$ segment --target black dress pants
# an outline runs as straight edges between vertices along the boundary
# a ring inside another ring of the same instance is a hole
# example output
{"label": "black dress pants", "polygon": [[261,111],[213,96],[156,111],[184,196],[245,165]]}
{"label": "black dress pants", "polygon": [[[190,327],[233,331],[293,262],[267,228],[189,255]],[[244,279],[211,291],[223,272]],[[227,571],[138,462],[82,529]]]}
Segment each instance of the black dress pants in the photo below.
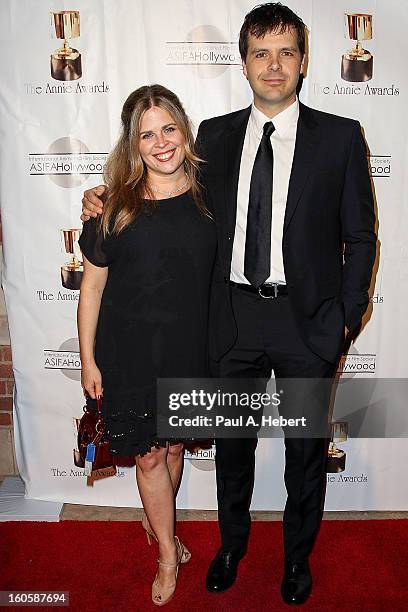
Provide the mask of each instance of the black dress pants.
{"label": "black dress pants", "polygon": [[[288,379],[298,378],[300,383],[290,387],[291,398],[286,397],[286,404],[294,414],[327,422],[332,381],[337,365],[326,361],[312,352],[301,339],[294,320],[288,296],[267,299],[232,286],[232,302],[238,329],[238,336],[234,347],[217,363],[213,362],[213,375],[222,378],[236,377],[249,379],[270,378],[273,369],[278,390]],[[322,437],[293,438],[285,435],[285,472],[284,476],[287,495],[283,521],[284,546],[285,558],[290,561],[300,561],[306,559],[310,553],[320,525],[322,515],[326,480],[325,471],[329,435]],[[246,551],[250,528],[250,505],[254,480],[256,439],[246,438],[232,439],[220,438],[216,440],[216,462],[218,513],[223,549],[231,550],[243,555]],[[318,378],[319,387],[310,402],[309,389],[302,389],[302,380],[308,382],[312,387]]]}

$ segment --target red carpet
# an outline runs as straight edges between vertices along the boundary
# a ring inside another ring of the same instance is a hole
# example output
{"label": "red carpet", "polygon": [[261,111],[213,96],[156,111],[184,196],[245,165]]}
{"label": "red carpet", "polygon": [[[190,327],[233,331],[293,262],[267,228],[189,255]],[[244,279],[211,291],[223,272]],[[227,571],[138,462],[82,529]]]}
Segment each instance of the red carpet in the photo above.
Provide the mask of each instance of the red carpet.
{"label": "red carpet", "polygon": [[[150,602],[150,587],[156,568],[157,544],[148,547],[140,525],[130,522],[80,522],[67,521],[59,523],[0,523],[0,590],[64,590],[70,592],[70,609],[81,612],[106,611],[141,612],[158,609]],[[375,521],[324,521],[311,563],[315,586],[312,595],[301,610],[329,612],[396,612],[408,610],[408,521],[401,520]],[[221,595],[213,595],[205,591],[205,575],[209,561],[218,548],[218,530],[215,522],[187,522],[179,524],[179,535],[192,550],[193,557],[189,564],[181,566],[175,598],[165,607],[166,612],[217,611],[228,612],[279,611],[292,609],[281,602],[279,589],[282,563],[281,523],[259,522],[253,523],[249,552],[241,563],[238,581],[231,590]]]}

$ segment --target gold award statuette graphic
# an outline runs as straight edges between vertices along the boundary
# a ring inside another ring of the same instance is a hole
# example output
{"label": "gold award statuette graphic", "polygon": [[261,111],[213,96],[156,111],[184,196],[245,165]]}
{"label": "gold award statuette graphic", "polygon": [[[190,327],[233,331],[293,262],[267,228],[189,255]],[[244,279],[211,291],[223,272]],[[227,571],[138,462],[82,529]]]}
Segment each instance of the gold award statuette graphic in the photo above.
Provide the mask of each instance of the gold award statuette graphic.
{"label": "gold award statuette graphic", "polygon": [[81,55],[78,50],[70,47],[68,40],[80,37],[80,18],[79,11],[70,11],[50,12],[51,24],[55,32],[56,38],[64,40],[63,47],[51,54],[50,66],[52,78],[62,81],[69,81],[79,79],[82,75]]}
{"label": "gold award statuette graphic", "polygon": [[63,244],[65,252],[71,256],[70,261],[65,264],[61,267],[61,279],[63,287],[72,290],[79,290],[83,272],[83,265],[80,259],[81,256],[78,242],[81,230],[76,228],[71,229],[62,229],[61,232]]}
{"label": "gold award statuette graphic", "polygon": [[331,425],[331,441],[329,445],[326,472],[329,473],[337,473],[345,471],[346,454],[343,450],[337,447],[336,443],[342,443],[347,441],[348,437],[348,422],[333,422]]}
{"label": "gold award statuette graphic", "polygon": [[361,41],[372,40],[372,15],[359,13],[345,13],[344,17],[345,33],[345,37],[357,42],[353,49],[347,51],[342,57],[341,74],[341,78],[346,81],[353,82],[362,82],[370,80],[373,75],[373,57],[369,51],[362,48]]}

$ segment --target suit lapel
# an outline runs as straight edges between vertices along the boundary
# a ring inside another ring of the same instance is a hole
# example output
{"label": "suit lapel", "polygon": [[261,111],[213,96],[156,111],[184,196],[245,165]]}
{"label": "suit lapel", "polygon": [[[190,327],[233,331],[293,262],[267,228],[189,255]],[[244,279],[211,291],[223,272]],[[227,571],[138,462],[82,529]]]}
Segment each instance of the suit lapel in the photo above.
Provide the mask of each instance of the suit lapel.
{"label": "suit lapel", "polygon": [[319,134],[318,125],[313,115],[312,110],[300,103],[295,148],[289,184],[284,223],[284,232],[287,229],[295,211],[308,178],[314,162],[316,150],[319,140]]}

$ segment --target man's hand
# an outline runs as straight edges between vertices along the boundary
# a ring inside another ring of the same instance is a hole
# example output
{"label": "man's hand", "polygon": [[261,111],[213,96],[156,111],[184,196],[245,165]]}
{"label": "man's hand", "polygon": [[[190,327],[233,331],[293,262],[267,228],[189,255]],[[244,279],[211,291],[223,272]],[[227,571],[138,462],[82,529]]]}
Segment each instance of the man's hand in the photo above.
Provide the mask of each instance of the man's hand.
{"label": "man's hand", "polygon": [[82,200],[82,214],[80,218],[83,222],[88,221],[90,217],[96,217],[100,214],[102,214],[103,208],[103,203],[98,196],[101,196],[104,192],[106,188],[103,184],[94,188],[89,189],[84,192],[84,196]]}

